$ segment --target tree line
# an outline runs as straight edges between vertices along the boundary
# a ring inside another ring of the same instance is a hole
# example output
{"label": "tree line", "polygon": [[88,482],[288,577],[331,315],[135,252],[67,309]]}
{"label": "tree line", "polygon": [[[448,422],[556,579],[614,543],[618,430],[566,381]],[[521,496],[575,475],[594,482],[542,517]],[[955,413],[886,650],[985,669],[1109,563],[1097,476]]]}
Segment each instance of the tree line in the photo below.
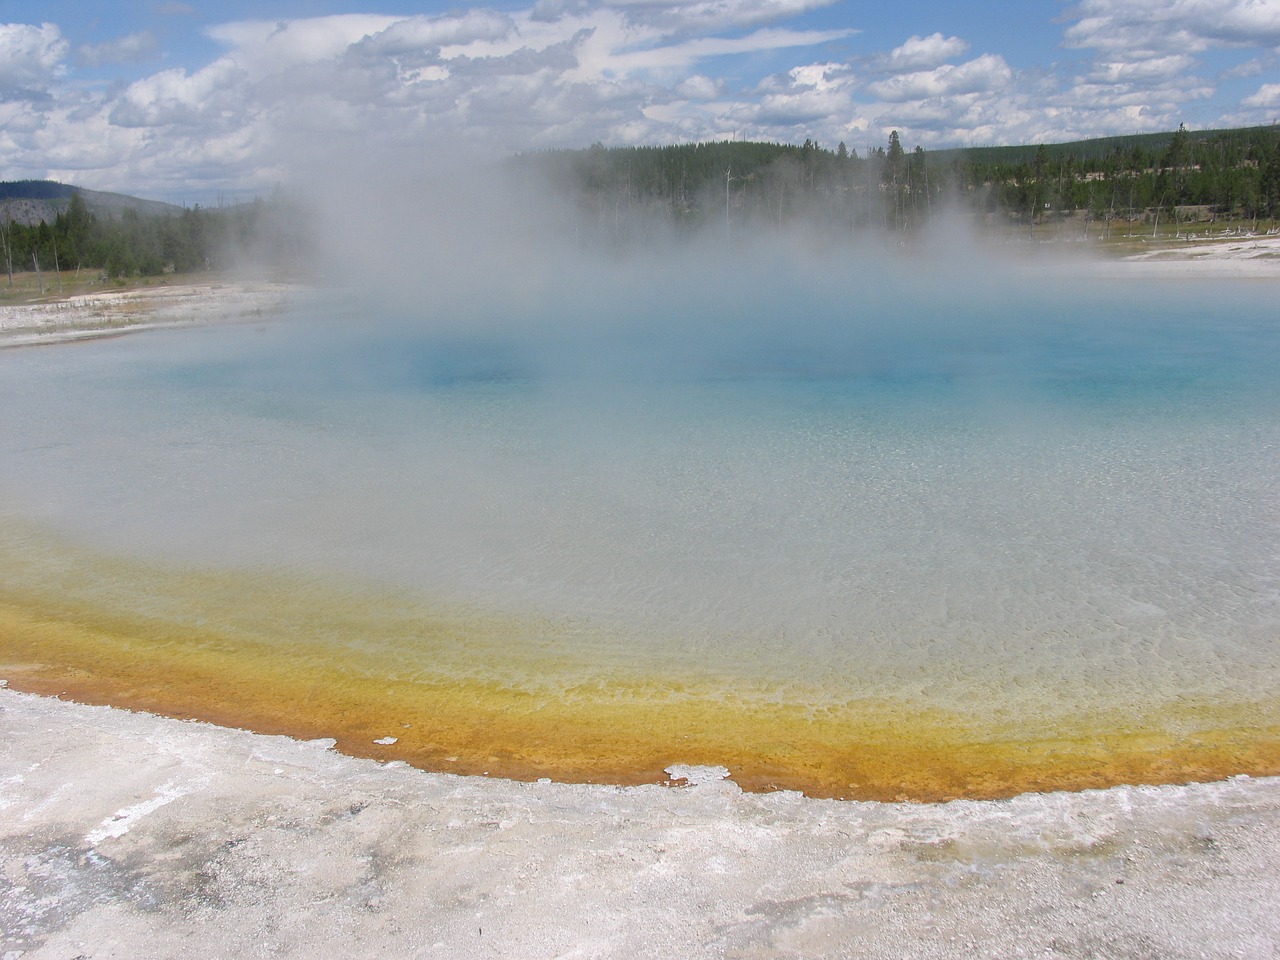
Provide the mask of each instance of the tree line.
{"label": "tree line", "polygon": [[875,148],[862,158],[842,142],[833,152],[808,139],[801,145],[754,142],[714,142],[651,147],[606,148],[598,143],[585,150],[550,151],[516,158],[516,163],[550,179],[567,198],[577,217],[573,226],[620,240],[632,239],[663,224],[684,228],[785,225],[799,221],[827,228],[904,230],[926,219],[943,189],[944,180],[933,173],[921,147],[908,154],[895,131],[885,148]]}
{"label": "tree line", "polygon": [[1182,127],[1172,133],[1108,138],[1053,145],[927,151],[918,146],[908,151],[895,130],[884,144],[859,153],[842,142],[832,151],[808,139],[801,145],[741,142],[610,148],[597,144],[585,150],[549,152],[520,156],[517,162],[552,178],[568,197],[575,212],[574,228],[621,243],[654,230],[656,224],[693,229],[797,224],[831,232],[865,231],[899,237],[928,221],[937,210],[959,208],[998,223],[1031,227],[1064,219],[1165,223],[1214,218],[1274,226],[1280,214],[1280,126],[1193,133]]}
{"label": "tree line", "polygon": [[11,285],[14,271],[95,270],[108,277],[153,276],[169,272],[188,272],[229,267],[239,253],[250,249],[270,251],[277,258],[297,249],[301,239],[280,214],[278,205],[263,201],[212,210],[195,206],[170,215],[144,215],[126,207],[118,217],[96,215],[75,189],[55,183],[41,193],[9,191],[9,196],[61,200],[68,195],[53,188],[70,191],[63,207],[51,224],[45,220],[32,224],[19,223],[6,214],[0,221],[0,254]]}
{"label": "tree line", "polygon": [[1280,127],[1267,127],[1192,133],[1184,127],[1161,137],[1112,138],[1103,149],[1089,140],[1078,145],[1038,146],[1032,154],[993,150],[984,155],[973,150],[960,161],[964,188],[980,197],[981,208],[1026,223],[1075,212],[1097,220],[1216,218],[1274,224],[1280,214]]}
{"label": "tree line", "polygon": [[[1065,221],[1111,225],[1116,221],[1178,227],[1189,219],[1218,219],[1274,229],[1280,216],[1280,125],[1194,133],[1182,127],[1172,133],[1103,138],[1062,144],[941,150],[908,149],[895,130],[884,145],[858,151],[841,142],[831,150],[808,138],[800,145],[756,142],[716,142],[647,147],[603,147],[524,154],[510,159],[505,171],[540,191],[550,182],[563,201],[554,207],[552,229],[573,231],[583,243],[625,245],[663,239],[672,231],[722,230],[738,235],[780,226],[833,235],[880,236],[897,243],[944,209],[967,211],[990,222],[1030,229]],[[14,270],[92,270],[113,277],[218,269],[246,259],[270,265],[297,264],[310,248],[307,219],[297,207],[279,198],[212,210],[196,207],[154,216],[125,208],[119,216],[97,214],[73,186],[39,181],[0,184],[0,201],[39,200],[61,208],[51,222],[19,223],[4,207],[0,217],[0,255],[11,282]]]}

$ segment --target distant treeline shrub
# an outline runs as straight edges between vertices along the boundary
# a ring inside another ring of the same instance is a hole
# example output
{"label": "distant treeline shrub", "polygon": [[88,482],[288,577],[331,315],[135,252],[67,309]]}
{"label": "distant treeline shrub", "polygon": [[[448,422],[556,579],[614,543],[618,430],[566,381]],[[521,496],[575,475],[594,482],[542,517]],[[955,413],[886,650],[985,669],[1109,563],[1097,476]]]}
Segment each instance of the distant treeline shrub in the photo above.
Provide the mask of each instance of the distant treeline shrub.
{"label": "distant treeline shrub", "polygon": [[[118,217],[100,217],[92,212],[77,191],[69,187],[69,200],[53,221],[27,225],[0,218],[0,257],[6,270],[95,269],[111,277],[142,276],[225,268],[249,258],[274,264],[300,255],[300,220],[293,211],[284,216],[282,203],[261,201],[220,209],[189,208],[173,215],[143,215],[125,208]],[[19,185],[0,184],[0,199],[4,187],[21,186],[24,191],[12,191],[13,195],[32,199],[30,182]]]}
{"label": "distant treeline shrub", "polygon": [[591,148],[527,154],[515,159],[518,166],[548,175],[569,196],[576,213],[574,227],[624,242],[653,229],[655,220],[680,228],[789,223],[824,231],[906,231],[927,221],[938,209],[964,209],[999,221],[1032,225],[1071,216],[1102,220],[1177,217],[1193,206],[1221,218],[1274,222],[1280,215],[1280,126],[1191,133],[1184,128],[1171,133],[1104,138],[1063,144],[945,150],[928,153],[918,146],[908,152],[895,131],[886,145],[857,151],[841,143],[832,151],[808,139],[800,146],[769,143],[727,142],[648,147]]}

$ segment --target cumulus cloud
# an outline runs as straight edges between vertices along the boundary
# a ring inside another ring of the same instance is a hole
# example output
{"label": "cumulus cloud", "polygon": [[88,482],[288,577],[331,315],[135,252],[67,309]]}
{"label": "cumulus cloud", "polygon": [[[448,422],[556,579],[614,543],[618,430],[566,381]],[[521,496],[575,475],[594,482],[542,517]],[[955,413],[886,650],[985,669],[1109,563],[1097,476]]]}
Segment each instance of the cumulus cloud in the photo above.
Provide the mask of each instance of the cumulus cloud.
{"label": "cumulus cloud", "polygon": [[799,87],[808,87],[821,91],[844,85],[847,81],[848,67],[844,64],[830,62],[804,65],[792,68],[789,72],[790,82]]}
{"label": "cumulus cloud", "polygon": [[904,144],[932,144],[941,140],[969,145],[998,143],[1008,137],[1011,130],[1023,131],[1016,135],[1016,140],[1033,142],[1039,138],[1027,135],[1026,131],[1036,116],[1022,109],[1018,99],[968,94],[951,97],[928,99],[893,105],[891,109],[880,113],[874,121],[881,128],[899,129]]}
{"label": "cumulus cloud", "polygon": [[230,54],[241,67],[255,74],[280,72],[294,66],[330,60],[338,56],[366,36],[382,32],[396,23],[399,18],[359,14],[318,17],[286,21],[238,21],[209,28],[206,32],[208,36],[230,48]]}
{"label": "cumulus cloud", "polygon": [[[490,154],[546,146],[672,142],[729,136],[832,143],[855,132],[869,145],[898,128],[907,147],[1051,140],[1176,127],[1192,103],[1223,95],[1199,75],[1269,78],[1280,41],[1280,0],[1076,0],[1062,28],[1064,45],[1085,54],[1015,71],[996,47],[971,52],[968,40],[942,31],[859,41],[855,58],[845,43],[867,24],[806,17],[832,0],[524,0],[494,8],[463,6],[445,15],[340,14],[283,20],[240,20],[204,30],[221,47],[208,62],[134,68],[131,82],[109,84],[93,68],[143,63],[158,51],[156,35],[144,31],[78,49],[74,58],[57,25],[0,24],[0,177],[98,169],[86,184],[111,188],[181,182],[257,187],[341,141],[365,156],[400,150],[419,157],[434,144],[469,144]],[[1215,111],[1215,118],[1262,122],[1279,108],[1277,84],[1253,82],[1257,92]],[[1209,50],[1240,51],[1215,57],[1212,74],[1205,66]],[[191,14],[185,3],[170,2],[163,13]]]}
{"label": "cumulus cloud", "polygon": [[814,89],[788,93],[766,94],[758,103],[735,111],[733,116],[760,124],[775,125],[787,127],[813,123],[838,113],[847,113],[851,107],[848,94],[839,90],[818,90]]}
{"label": "cumulus cloud", "polygon": [[[1070,15],[1076,19],[1064,32],[1064,44],[1070,48],[1094,50],[1095,60],[1086,73],[1068,84],[1064,98],[1070,108],[1100,123],[1120,117],[1134,125],[1130,129],[1164,129],[1184,120],[1187,105],[1216,96],[1215,84],[1196,75],[1206,66],[1203,57],[1213,50],[1263,50],[1280,45],[1280,0],[1082,0]],[[1262,61],[1256,58],[1219,72],[1222,80],[1256,74]],[[1213,123],[1254,122],[1258,120],[1224,111],[1214,118]],[[1244,107],[1256,107],[1260,104],[1241,102]]]}
{"label": "cumulus cloud", "polygon": [[1188,105],[1213,96],[1214,88],[1190,75],[1147,78],[1144,82],[1115,81],[1112,73],[1102,72],[1095,76],[1083,76],[1046,98],[1042,111],[1067,135],[1058,139],[1077,139],[1095,135],[1098,130],[1126,132],[1166,131],[1177,127],[1185,118]]}
{"label": "cumulus cloud", "polygon": [[1264,108],[1268,109],[1275,108],[1280,108],[1280,83],[1274,84],[1264,84],[1253,94],[1243,99],[1241,104],[1247,107]]}
{"label": "cumulus cloud", "polygon": [[130,85],[109,115],[112,124],[124,127],[153,127],[179,125],[219,124],[219,120],[236,125],[244,120],[240,110],[244,105],[241,84],[245,74],[233,61],[224,58],[191,75],[180,69],[166,70]]}
{"label": "cumulus cloud", "polygon": [[0,24],[0,100],[31,100],[47,97],[48,88],[64,71],[63,62],[70,46],[62,37],[60,29],[55,24],[45,23],[38,26],[23,24]]}
{"label": "cumulus cloud", "polygon": [[514,21],[507,15],[485,10],[474,10],[462,14],[430,17],[417,16],[395,22],[385,29],[365,37],[355,44],[355,48],[376,56],[395,56],[427,50],[437,50],[444,45],[465,44],[480,40],[495,41],[505,39],[515,31]]}
{"label": "cumulus cloud", "polygon": [[720,91],[720,84],[711,78],[701,74],[694,74],[684,79],[675,89],[678,95],[690,99],[705,100],[710,99],[718,95]]}
{"label": "cumulus cloud", "polygon": [[1074,11],[1078,21],[1066,31],[1065,40],[1068,46],[1109,51],[1133,50],[1137,59],[1168,52],[1197,52],[1219,45],[1280,46],[1280,4],[1273,0],[1082,0]]}
{"label": "cumulus cloud", "polygon": [[932,70],[904,74],[870,84],[867,89],[881,100],[893,103],[975,93],[1001,89],[1008,85],[1012,78],[1012,71],[1001,56],[985,54],[975,59],[959,65],[944,64]]}
{"label": "cumulus cloud", "polygon": [[945,37],[940,31],[927,37],[913,36],[880,60],[878,65],[888,72],[912,72],[934,68],[965,53],[970,45],[958,36]]}

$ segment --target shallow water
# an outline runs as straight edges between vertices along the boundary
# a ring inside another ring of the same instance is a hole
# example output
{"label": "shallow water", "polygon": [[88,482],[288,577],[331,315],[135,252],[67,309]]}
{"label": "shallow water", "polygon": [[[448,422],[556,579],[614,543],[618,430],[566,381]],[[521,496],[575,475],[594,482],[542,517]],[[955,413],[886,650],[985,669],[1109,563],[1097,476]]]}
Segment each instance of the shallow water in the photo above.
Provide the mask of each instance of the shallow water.
{"label": "shallow water", "polygon": [[[748,785],[796,785],[831,795],[992,795],[1037,786],[1269,772],[1278,755],[1280,653],[1280,387],[1273,287],[1189,283],[1161,291],[1129,284],[1046,280],[1020,292],[975,286],[963,309],[924,295],[843,303],[836,290],[780,308],[777,299],[693,317],[670,312],[594,324],[580,303],[476,331],[408,310],[374,316],[331,295],[272,325],[210,328],[0,354],[0,478],[11,663],[41,659],[13,638],[34,623],[74,625],[81,638],[43,639],[44,650],[71,649],[44,683],[163,708],[180,676],[207,694],[169,703],[169,711],[347,736],[352,747],[389,732],[415,762],[600,779],[641,778],[681,760],[757,764]],[[127,680],[84,665],[93,647],[142,664]],[[299,704],[338,684],[347,698],[303,724]],[[206,689],[236,661],[243,675],[218,697]]]}

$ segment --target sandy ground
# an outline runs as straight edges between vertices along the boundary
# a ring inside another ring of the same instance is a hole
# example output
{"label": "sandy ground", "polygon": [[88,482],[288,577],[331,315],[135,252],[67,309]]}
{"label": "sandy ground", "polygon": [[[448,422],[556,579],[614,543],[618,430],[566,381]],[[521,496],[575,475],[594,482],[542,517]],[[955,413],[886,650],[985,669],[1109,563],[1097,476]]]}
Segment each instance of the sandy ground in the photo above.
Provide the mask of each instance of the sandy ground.
{"label": "sandy ground", "polygon": [[[672,768],[689,786],[619,788],[452,777],[337,755],[325,742],[305,743],[0,690],[0,958],[447,957],[865,957],[1280,958],[1280,780],[1238,778],[1221,783],[1022,796],[1008,801],[913,805],[815,801],[794,794],[746,795],[713,768]],[[0,310],[0,345],[100,335],[138,327],[243,318],[283,309],[289,290],[277,285],[211,284],[152,288]],[[1113,269],[1221,276],[1280,276],[1280,237],[1183,248],[1173,263],[1164,252],[1134,257]]]}
{"label": "sandy ground", "polygon": [[217,281],[163,284],[126,290],[105,289],[100,292],[33,303],[0,306],[0,347],[83,339],[157,327],[256,319],[283,311],[294,288],[287,284],[263,281]]}
{"label": "sandy ground", "polygon": [[1280,236],[1266,235],[1207,241],[1190,236],[1181,242],[1158,244],[1149,251],[1131,255],[1104,265],[1107,274],[1157,277],[1269,279],[1280,278]]}
{"label": "sandy ground", "polygon": [[691,786],[614,788],[435,775],[335,754],[324,741],[306,743],[0,691],[0,955],[5,958],[478,957],[874,957],[1273,958],[1280,952],[1280,780],[1239,778],[1217,784],[1030,795],[1007,801],[912,805],[817,801],[794,794],[746,795],[713,768],[672,768]]}

